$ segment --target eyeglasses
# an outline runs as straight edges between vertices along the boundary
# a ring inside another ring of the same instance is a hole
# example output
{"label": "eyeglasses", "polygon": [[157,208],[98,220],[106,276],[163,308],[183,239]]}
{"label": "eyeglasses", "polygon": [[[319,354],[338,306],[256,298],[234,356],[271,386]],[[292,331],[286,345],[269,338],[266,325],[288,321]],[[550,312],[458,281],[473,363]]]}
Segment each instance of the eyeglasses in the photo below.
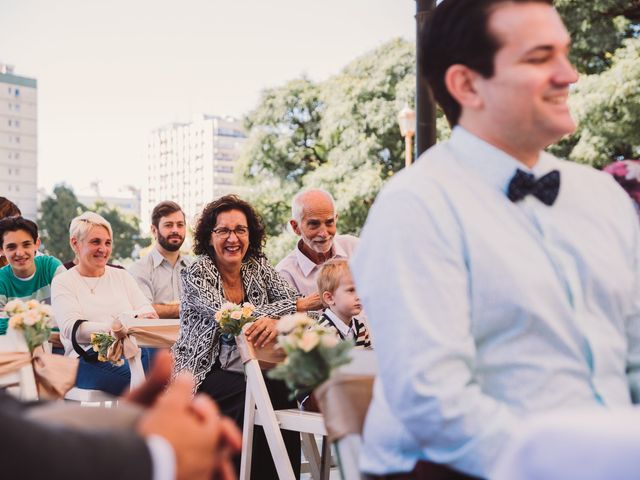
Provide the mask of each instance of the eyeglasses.
{"label": "eyeglasses", "polygon": [[213,234],[217,237],[222,239],[226,239],[230,237],[231,233],[234,233],[238,237],[246,237],[249,233],[248,227],[244,226],[238,226],[234,229],[230,229],[224,227],[213,229]]}

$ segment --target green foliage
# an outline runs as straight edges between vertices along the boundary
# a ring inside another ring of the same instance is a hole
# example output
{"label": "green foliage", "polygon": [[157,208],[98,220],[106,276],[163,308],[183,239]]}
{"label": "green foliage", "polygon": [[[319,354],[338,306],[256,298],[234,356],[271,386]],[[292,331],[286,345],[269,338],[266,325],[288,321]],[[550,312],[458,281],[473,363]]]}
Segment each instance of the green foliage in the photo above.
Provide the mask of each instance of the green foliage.
{"label": "green foliage", "polygon": [[[64,261],[68,261],[74,259],[74,254],[69,245],[69,226],[72,219],[83,212],[89,209],[78,201],[72,189],[64,184],[60,184],[55,187],[52,195],[47,197],[41,204],[39,225],[45,248],[48,253]],[[139,219],[134,216],[122,214],[119,210],[108,206],[103,202],[97,202],[91,210],[101,215],[111,224],[114,236],[112,258],[118,260],[130,258],[136,246],[143,248],[150,244],[150,239],[142,237],[139,230]]]}
{"label": "green foliage", "polygon": [[45,198],[40,207],[40,212],[39,227],[41,236],[46,252],[64,262],[74,258],[74,254],[69,244],[69,227],[71,220],[82,212],[86,210],[85,206],[79,202],[72,189],[64,184],[55,185],[52,195]]}
{"label": "green foliage", "polygon": [[246,126],[250,134],[239,163],[239,181],[253,187],[249,199],[264,217],[269,240],[265,251],[274,263],[282,258],[295,243],[295,237],[285,229],[290,216],[290,200],[300,188],[313,186],[328,189],[336,199],[340,232],[358,234],[374,199],[385,180],[404,166],[404,145],[397,123],[397,114],[405,104],[413,105],[415,88],[415,45],[397,38],[351,63],[338,74],[324,82],[316,83],[304,78],[264,92],[261,102],[246,118]]}
{"label": "green foliage", "polygon": [[353,347],[353,342],[348,341],[341,341],[334,346],[329,347],[319,343],[315,348],[308,352],[301,349],[292,349],[287,352],[287,361],[275,367],[267,373],[269,378],[283,380],[291,392],[290,399],[298,398],[308,394],[329,378],[332,370],[351,361],[349,353]]}
{"label": "green foliage", "polygon": [[572,38],[572,44],[571,59],[580,72],[590,74],[603,72],[611,66],[611,58],[614,52],[622,46],[623,40],[637,35],[637,26],[640,19],[640,3],[636,0],[632,1],[628,0],[555,0],[555,5],[562,17]]}
{"label": "green foliage", "polygon": [[550,150],[555,153],[575,161],[601,167],[616,159],[627,158],[637,158],[640,154],[640,38],[626,40],[621,48],[616,51],[611,59],[611,67],[600,74],[586,75],[581,78],[572,93],[570,102],[578,127],[575,133]]}

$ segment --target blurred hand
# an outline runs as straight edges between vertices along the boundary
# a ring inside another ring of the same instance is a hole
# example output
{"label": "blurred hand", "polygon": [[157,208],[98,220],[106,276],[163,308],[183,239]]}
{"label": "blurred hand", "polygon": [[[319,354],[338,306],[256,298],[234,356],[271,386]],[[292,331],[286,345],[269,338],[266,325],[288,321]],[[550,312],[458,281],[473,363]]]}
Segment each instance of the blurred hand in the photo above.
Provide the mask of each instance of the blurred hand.
{"label": "blurred hand", "polygon": [[231,455],[241,449],[241,434],[233,422],[225,417],[220,417],[219,411],[213,400],[204,395],[196,395],[192,402],[191,397],[194,385],[192,377],[186,374],[181,374],[145,413],[138,424],[137,429],[142,436],[160,435],[170,443],[174,450],[176,458],[177,479],[210,479],[216,471],[224,480],[233,478],[233,467],[230,462]]}
{"label": "blurred hand", "polygon": [[278,333],[277,330],[277,320],[270,317],[260,317],[246,329],[245,334],[250,342],[254,344],[254,346],[263,347],[276,339]]}
{"label": "blurred hand", "polygon": [[315,292],[317,293],[298,299],[296,303],[296,307],[297,311],[302,312],[312,311],[317,310],[322,310],[324,307],[321,300],[319,293]]}
{"label": "blurred hand", "polygon": [[129,392],[125,394],[122,398],[127,401],[148,407],[152,405],[160,394],[164,391],[170,379],[173,366],[173,361],[170,353],[166,350],[159,350],[156,354],[150,369],[146,376],[145,382]]}

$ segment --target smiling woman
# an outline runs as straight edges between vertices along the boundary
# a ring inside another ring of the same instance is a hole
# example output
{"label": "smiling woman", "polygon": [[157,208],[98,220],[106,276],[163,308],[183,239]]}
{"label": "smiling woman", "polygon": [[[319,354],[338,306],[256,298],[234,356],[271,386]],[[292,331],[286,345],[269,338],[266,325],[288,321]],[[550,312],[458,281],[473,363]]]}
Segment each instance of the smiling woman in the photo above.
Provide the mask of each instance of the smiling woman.
{"label": "smiling woman", "polygon": [[[74,327],[78,323],[75,339],[80,343],[89,343],[90,334],[96,332],[108,332],[111,328],[112,323],[119,315],[157,318],[157,314],[132,277],[127,271],[107,265],[112,249],[112,230],[110,224],[101,216],[93,212],[86,212],[72,220],[70,228],[70,243],[78,262],[76,266],[58,276],[52,284],[52,303],[56,321],[60,329],[60,336],[67,356],[81,356],[77,382],[78,387],[103,390],[113,394],[118,394],[127,387],[130,381],[130,374],[128,365],[117,367],[107,363],[96,363],[79,347],[73,345]],[[146,371],[148,364],[148,352],[143,348],[142,359]],[[79,319],[84,321],[78,324]]]}
{"label": "smiling woman", "polygon": [[[179,337],[173,349],[176,362],[176,372],[187,370],[194,374],[198,391],[207,393],[217,401],[223,414],[232,417],[241,428],[243,422],[245,385],[242,363],[233,336],[221,333],[219,325],[215,320],[215,315],[226,302],[240,303],[249,302],[255,306],[254,316],[259,317],[246,332],[249,341],[258,346],[273,342],[277,335],[278,317],[296,312],[298,295],[270,264],[262,252],[265,234],[262,221],[250,204],[233,195],[228,195],[208,204],[202,213],[194,233],[194,250],[199,256],[193,264],[182,271],[183,296],[180,310],[181,324]],[[251,472],[259,472],[261,479],[278,478],[261,426],[256,428]],[[265,379],[274,408],[295,408],[296,404],[288,399],[288,393],[283,382]],[[292,465],[300,466],[300,436],[294,432],[286,432],[284,438]],[[239,457],[235,466],[239,468]]]}

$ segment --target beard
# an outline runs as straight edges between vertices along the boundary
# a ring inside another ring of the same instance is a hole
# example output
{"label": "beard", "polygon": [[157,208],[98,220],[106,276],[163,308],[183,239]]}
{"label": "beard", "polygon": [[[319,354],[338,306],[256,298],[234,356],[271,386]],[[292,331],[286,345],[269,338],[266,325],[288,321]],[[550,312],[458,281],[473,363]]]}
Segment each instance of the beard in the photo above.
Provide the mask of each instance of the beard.
{"label": "beard", "polygon": [[184,241],[184,237],[177,235],[173,235],[169,237],[171,237],[175,237],[180,238],[180,243],[170,243],[168,237],[165,237],[158,233],[157,238],[158,243],[166,250],[172,252],[178,251],[181,247]]}

